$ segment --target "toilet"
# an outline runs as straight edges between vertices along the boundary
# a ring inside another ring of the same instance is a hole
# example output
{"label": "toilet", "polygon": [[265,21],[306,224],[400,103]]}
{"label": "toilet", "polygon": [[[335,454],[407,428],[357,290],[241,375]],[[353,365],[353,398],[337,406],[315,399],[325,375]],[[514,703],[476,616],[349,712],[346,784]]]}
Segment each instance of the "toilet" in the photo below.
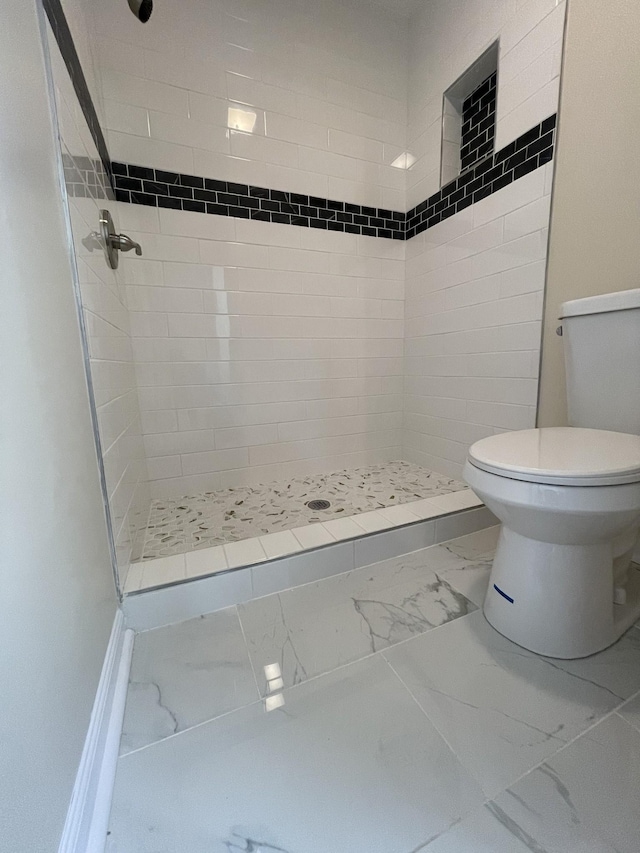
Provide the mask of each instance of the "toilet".
{"label": "toilet", "polygon": [[630,565],[640,530],[640,289],[570,301],[562,306],[562,326],[565,354],[569,427],[553,427],[509,432],[485,438],[470,447],[463,478],[503,524],[484,603],[485,617],[496,630],[522,647],[546,656],[568,659],[589,656],[609,646],[640,617],[640,572]]}

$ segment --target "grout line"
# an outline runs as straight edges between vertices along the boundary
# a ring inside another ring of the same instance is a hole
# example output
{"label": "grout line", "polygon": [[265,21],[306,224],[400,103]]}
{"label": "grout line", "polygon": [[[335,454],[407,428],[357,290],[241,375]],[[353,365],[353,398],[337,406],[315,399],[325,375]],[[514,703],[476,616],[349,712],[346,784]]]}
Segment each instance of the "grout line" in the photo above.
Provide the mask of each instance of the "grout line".
{"label": "grout line", "polygon": [[[523,779],[555,757],[599,725],[611,717],[616,715],[640,733],[639,729],[618,713],[624,706],[640,696],[640,690],[630,697],[623,699],[617,705],[572,738],[564,743],[533,767],[523,773],[499,792],[486,799],[484,805],[492,801],[505,792],[511,789]],[[483,787],[467,765],[453,748],[447,739],[416,698],[411,690],[386,657],[384,652],[395,648],[395,645],[381,651],[382,657],[418,705],[440,736],[463,767],[478,783],[482,789]],[[448,624],[453,624],[459,620],[451,620]],[[536,654],[537,659],[544,657]],[[602,685],[598,685],[601,689],[605,689]]]}
{"label": "grout line", "polygon": [[253,675],[258,697],[262,699],[254,664],[249,648],[244,627],[237,603],[234,608],[239,623],[243,638],[247,655],[249,660]]}
{"label": "grout line", "polygon": [[[287,695],[292,691],[302,687],[307,684],[311,683],[334,674],[342,670],[356,665],[362,662],[379,656],[383,657],[383,653],[389,649],[402,645],[413,640],[417,640],[424,635],[445,627],[453,622],[468,618],[474,614],[470,613],[429,629],[421,634],[415,635],[385,648],[377,650],[354,660],[345,662],[330,670],[322,672],[308,678],[303,681],[284,688],[282,692]],[[260,694],[259,688],[258,690],[260,697],[256,702],[252,702],[183,729],[157,741],[145,745],[120,756],[121,758],[147,749],[213,722],[237,712],[264,702],[265,697]],[[161,630],[159,629],[148,629],[151,630]]]}
{"label": "grout line", "polygon": [[[474,772],[469,769],[465,763],[453,748],[445,736],[431,719],[414,694],[383,653],[382,657],[389,668],[411,697],[422,713],[459,763],[460,765],[478,785],[483,794],[485,793],[484,788],[480,781],[476,776]],[[493,798],[487,798],[486,802]]]}
{"label": "grout line", "polygon": [[128,757],[165,743],[197,729],[210,724],[230,715],[262,703],[263,699],[261,698],[257,700],[230,710],[193,725],[153,742],[119,755],[118,760]]}

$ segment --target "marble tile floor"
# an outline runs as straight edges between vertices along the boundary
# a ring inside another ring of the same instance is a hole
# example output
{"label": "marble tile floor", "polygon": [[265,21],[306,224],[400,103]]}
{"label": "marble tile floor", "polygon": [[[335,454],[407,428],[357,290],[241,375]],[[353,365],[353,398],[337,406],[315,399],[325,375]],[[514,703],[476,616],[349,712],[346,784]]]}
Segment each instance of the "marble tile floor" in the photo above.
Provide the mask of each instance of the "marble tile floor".
{"label": "marble tile floor", "polygon": [[106,850],[110,853],[352,853],[433,853],[639,853],[640,831],[640,628],[631,628],[612,648],[578,662],[546,659],[515,646],[487,625],[480,608],[499,528],[490,528],[410,554],[137,636]]}
{"label": "marble tile floor", "polygon": [[[399,460],[371,466],[313,475],[259,485],[233,488],[170,499],[152,501],[146,528],[138,545],[139,557],[143,561],[284,531],[433,497],[465,489],[465,484],[414,464]],[[315,499],[327,499],[332,506],[318,512],[308,508],[305,503]]]}

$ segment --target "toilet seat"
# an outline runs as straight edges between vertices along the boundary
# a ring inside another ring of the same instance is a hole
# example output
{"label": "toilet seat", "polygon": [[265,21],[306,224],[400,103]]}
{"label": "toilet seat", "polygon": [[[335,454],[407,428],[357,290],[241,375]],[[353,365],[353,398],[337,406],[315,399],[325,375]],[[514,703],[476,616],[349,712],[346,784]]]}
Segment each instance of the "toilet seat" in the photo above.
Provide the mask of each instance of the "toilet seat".
{"label": "toilet seat", "polygon": [[475,467],[501,477],[539,484],[570,486],[608,486],[640,482],[640,436],[608,431],[568,427],[552,427],[503,433],[483,439],[473,444],[469,451],[469,462]]}

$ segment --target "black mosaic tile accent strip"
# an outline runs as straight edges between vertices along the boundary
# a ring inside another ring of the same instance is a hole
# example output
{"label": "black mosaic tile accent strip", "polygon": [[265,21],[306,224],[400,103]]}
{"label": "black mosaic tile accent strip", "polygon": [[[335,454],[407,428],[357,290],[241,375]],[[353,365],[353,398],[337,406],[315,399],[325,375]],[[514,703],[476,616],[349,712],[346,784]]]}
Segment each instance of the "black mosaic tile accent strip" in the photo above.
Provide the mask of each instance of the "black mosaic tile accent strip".
{"label": "black mosaic tile accent strip", "polygon": [[238,183],[222,181],[115,162],[112,164],[117,200],[138,204],[292,225],[346,233],[400,240],[404,240],[405,216],[403,212],[358,205],[335,200]]}
{"label": "black mosaic tile accent strip", "polygon": [[102,162],[102,169],[111,183],[111,162],[106,143],[86,81],[75,46],[60,0],[43,0],[43,6],[70,76],[77,97],[97,150]]}
{"label": "black mosaic tile accent strip", "polygon": [[460,152],[461,164],[461,173],[466,171],[493,153],[495,133],[496,113],[497,73],[495,72],[481,83],[464,101],[462,111],[461,148]]}
{"label": "black mosaic tile accent strip", "polygon": [[484,160],[443,187],[436,193],[407,212],[406,219],[405,239],[409,239],[478,201],[488,196],[552,160],[554,151],[556,127],[555,113],[502,149]]}
{"label": "black mosaic tile accent strip", "polygon": [[478,201],[488,196],[553,159],[556,119],[555,113],[501,150],[481,161],[427,199],[405,213],[238,183],[228,182],[116,162],[112,163],[116,199],[123,202],[292,225],[399,240],[409,239]]}

